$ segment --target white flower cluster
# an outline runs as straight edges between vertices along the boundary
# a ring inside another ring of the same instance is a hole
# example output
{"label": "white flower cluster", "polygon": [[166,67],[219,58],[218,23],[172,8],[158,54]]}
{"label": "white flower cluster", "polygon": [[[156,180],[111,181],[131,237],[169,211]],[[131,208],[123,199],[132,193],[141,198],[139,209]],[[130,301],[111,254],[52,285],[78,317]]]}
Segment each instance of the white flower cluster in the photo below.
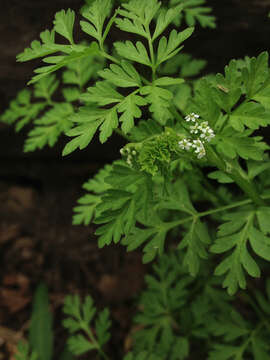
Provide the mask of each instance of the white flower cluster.
{"label": "white flower cluster", "polygon": [[136,154],[137,156],[137,152],[134,150],[132,150],[128,148],[122,148],[120,149],[120,153],[122,156],[126,156],[126,161],[128,165],[132,166],[132,161],[135,156]]}
{"label": "white flower cluster", "polygon": [[198,139],[194,140],[186,139],[184,139],[180,141],[178,143],[181,149],[185,150],[189,150],[193,148],[196,151],[193,151],[197,154],[197,158],[201,159],[204,155],[205,157],[205,149],[202,141]]}
{"label": "white flower cluster", "polygon": [[188,122],[192,121],[190,122],[196,122],[199,117],[199,115],[194,113],[192,113],[188,115],[185,117],[185,120]]}
{"label": "white flower cluster", "polygon": [[205,141],[210,142],[213,137],[215,137],[214,131],[209,126],[207,121],[206,121],[199,123],[197,120],[199,119],[199,115],[194,113],[191,113],[185,117],[185,121],[194,123],[194,125],[190,126],[190,133],[192,134],[199,135],[199,138],[198,138],[194,140],[190,139],[186,139],[186,138],[178,142],[181,149],[189,151],[189,150],[193,149],[199,159],[203,157],[206,154],[204,146]]}

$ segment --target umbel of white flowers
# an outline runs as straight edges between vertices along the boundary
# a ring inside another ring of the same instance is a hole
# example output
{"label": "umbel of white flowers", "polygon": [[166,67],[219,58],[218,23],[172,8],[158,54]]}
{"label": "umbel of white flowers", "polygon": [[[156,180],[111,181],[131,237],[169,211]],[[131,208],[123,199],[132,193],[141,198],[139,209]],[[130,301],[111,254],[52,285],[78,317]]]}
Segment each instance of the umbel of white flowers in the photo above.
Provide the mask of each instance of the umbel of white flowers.
{"label": "umbel of white flowers", "polygon": [[185,138],[180,141],[178,143],[181,149],[186,150],[188,151],[193,150],[195,154],[197,154],[198,159],[202,158],[206,154],[205,149],[203,144],[206,142],[210,142],[213,137],[215,137],[214,131],[209,126],[207,121],[202,122],[198,122],[198,120],[200,116],[198,114],[192,113],[185,117],[186,122],[191,122],[193,125],[190,126],[189,131],[190,129],[190,134],[193,134],[198,136],[198,138],[194,139]]}

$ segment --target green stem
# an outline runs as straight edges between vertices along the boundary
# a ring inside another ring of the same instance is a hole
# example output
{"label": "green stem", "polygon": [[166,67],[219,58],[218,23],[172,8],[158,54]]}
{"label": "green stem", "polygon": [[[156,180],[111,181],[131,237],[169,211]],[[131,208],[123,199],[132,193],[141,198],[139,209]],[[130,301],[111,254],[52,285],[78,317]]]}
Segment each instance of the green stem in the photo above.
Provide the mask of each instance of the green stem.
{"label": "green stem", "polygon": [[103,51],[104,48],[103,45],[106,38],[109,32],[112,25],[113,25],[114,21],[118,14],[118,10],[117,8],[113,16],[108,23],[103,34],[102,38],[100,42],[100,47]]}
{"label": "green stem", "polygon": [[150,57],[152,65],[152,80],[153,82],[156,78],[156,68],[155,57],[154,53],[152,37],[150,31],[149,26],[148,24],[145,28],[147,35],[149,49],[150,53]]}
{"label": "green stem", "polygon": [[[218,208],[198,213],[194,214],[195,215],[187,216],[186,218],[166,223],[163,224],[167,231],[178,226],[183,224],[194,220],[194,217],[200,218],[203,217],[235,208],[250,204],[252,203],[252,199],[247,199],[245,200],[236,202],[232,204],[223,206]],[[270,199],[270,195],[262,196],[262,200]]]}
{"label": "green stem", "polygon": [[[253,183],[249,181],[247,174],[240,167],[236,167],[232,162],[226,162],[218,156],[218,155],[210,145],[206,146],[207,155],[209,162],[220,170],[224,172],[235,181],[235,182],[248,196],[256,205],[260,206],[265,205],[263,200],[258,193]],[[229,164],[229,169],[227,168]]]}
{"label": "green stem", "polygon": [[103,50],[102,48],[99,53],[99,54],[105,58],[106,58],[119,65],[120,65],[120,61],[114,57],[105,52],[104,48]]}
{"label": "green stem", "polygon": [[244,297],[254,310],[259,318],[260,318],[269,332],[270,332],[270,324],[265,316],[265,315],[260,309],[252,298],[251,296],[246,293],[243,294]]}
{"label": "green stem", "polygon": [[242,359],[242,357],[247,348],[249,344],[261,329],[264,325],[263,321],[257,325],[257,326],[250,334],[246,341],[244,342],[242,346],[240,346],[239,351],[237,353],[237,357],[238,359]]}
{"label": "green stem", "polygon": [[83,328],[85,332],[88,336],[91,341],[94,345],[101,357],[105,360],[109,360],[108,356],[107,356],[101,348],[98,342],[95,338],[92,332],[88,326],[83,322],[81,324],[82,330]]}

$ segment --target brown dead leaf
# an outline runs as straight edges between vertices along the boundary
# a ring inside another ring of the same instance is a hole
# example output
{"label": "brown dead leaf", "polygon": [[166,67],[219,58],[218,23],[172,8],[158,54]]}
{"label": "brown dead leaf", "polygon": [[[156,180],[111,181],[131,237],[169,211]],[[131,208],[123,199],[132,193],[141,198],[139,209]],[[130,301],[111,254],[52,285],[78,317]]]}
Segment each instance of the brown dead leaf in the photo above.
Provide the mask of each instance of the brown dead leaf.
{"label": "brown dead leaf", "polygon": [[1,224],[0,231],[0,243],[1,245],[5,243],[18,237],[20,232],[20,228],[19,225],[15,224],[8,225],[6,224]]}
{"label": "brown dead leaf", "polygon": [[23,294],[22,294],[21,290],[14,290],[2,288],[1,290],[0,288],[0,298],[2,305],[6,307],[11,312],[9,313],[13,314],[19,311],[25,307],[31,301],[30,297]]}
{"label": "brown dead leaf", "polygon": [[29,188],[16,186],[13,186],[9,188],[8,193],[8,199],[7,203],[9,208],[15,212],[19,212],[33,208],[35,204],[35,194],[34,190]]}
{"label": "brown dead leaf", "polygon": [[0,340],[3,343],[17,344],[19,340],[22,340],[23,338],[22,332],[20,331],[15,331],[6,327],[2,326],[0,326]]}
{"label": "brown dead leaf", "polygon": [[20,292],[25,294],[27,291],[29,287],[29,278],[24,275],[20,273],[11,274],[8,274],[4,276],[3,281],[3,285],[6,286],[18,286],[18,287],[20,290]]}

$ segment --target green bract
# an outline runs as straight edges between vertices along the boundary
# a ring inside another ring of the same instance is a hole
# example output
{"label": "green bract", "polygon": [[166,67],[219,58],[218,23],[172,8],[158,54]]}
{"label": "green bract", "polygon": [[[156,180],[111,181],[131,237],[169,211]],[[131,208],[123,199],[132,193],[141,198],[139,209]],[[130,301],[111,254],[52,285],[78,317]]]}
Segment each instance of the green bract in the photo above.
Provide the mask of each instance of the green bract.
{"label": "green bract", "polygon": [[[206,61],[183,54],[183,45],[192,35],[196,22],[203,27],[215,28],[215,20],[204,0],[172,0],[162,3],[157,0],[132,0],[117,2],[117,6],[110,0],[87,0],[81,11],[80,27],[86,40],[76,44],[73,35],[76,18],[72,10],[62,10],[55,15],[52,29],[41,32],[39,41],[35,41],[17,57],[19,62],[40,58],[46,65],[37,69],[29,84],[34,84],[31,90],[22,90],[1,117],[1,121],[11,124],[16,122],[16,131],[32,122],[34,127],[28,134],[24,150],[31,151],[54,145],[62,133],[69,137],[62,153],[66,156],[77,150],[86,148],[96,135],[103,144],[116,132],[127,141],[120,150],[121,158],[106,166],[82,186],[86,193],[79,199],[74,211],[73,224],[95,224],[99,247],[119,242],[130,251],[139,248],[143,250],[142,262],[156,261],[153,274],[146,277],[147,287],[140,300],[141,308],[134,321],[140,324],[140,330],[136,331],[132,351],[125,356],[124,360],[179,360],[191,358],[218,360],[269,360],[270,310],[270,281],[266,280],[264,293],[261,285],[259,291],[253,280],[264,274],[270,260],[270,191],[269,146],[258,131],[270,124],[270,77],[268,53],[264,51],[256,57],[230,61],[223,73],[197,78]],[[91,296],[81,302],[78,296],[68,296],[63,310],[67,317],[63,324],[71,334],[67,342],[69,358],[95,349],[102,359],[109,359],[104,348],[110,337],[110,323],[108,310],[99,313],[93,326],[96,311]],[[29,337],[32,353],[27,345],[20,345],[17,360],[50,360],[52,356],[52,337],[46,290],[43,286],[37,292]],[[108,39],[112,27],[116,27],[119,39],[112,44]],[[241,306],[235,306],[234,299],[241,302]],[[61,69],[61,78],[54,73]],[[39,298],[43,290],[45,301]],[[44,334],[37,337],[37,330]],[[42,343],[43,335],[48,341]]]}

